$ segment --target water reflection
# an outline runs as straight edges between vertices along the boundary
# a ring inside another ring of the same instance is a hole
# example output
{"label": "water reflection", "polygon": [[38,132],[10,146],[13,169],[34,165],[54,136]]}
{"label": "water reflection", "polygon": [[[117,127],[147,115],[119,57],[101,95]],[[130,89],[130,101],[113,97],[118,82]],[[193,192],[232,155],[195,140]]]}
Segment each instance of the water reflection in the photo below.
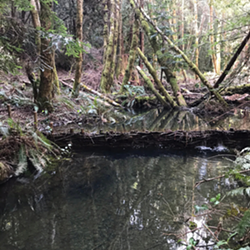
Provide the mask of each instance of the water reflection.
{"label": "water reflection", "polygon": [[[124,112],[123,116],[119,112],[108,114],[112,117],[112,122],[102,122],[98,123],[93,126],[93,124],[84,124],[80,123],[77,125],[72,124],[68,126],[71,128],[75,127],[75,131],[82,129],[88,132],[99,133],[100,129],[104,132],[108,131],[121,132],[128,132],[133,130],[142,131],[166,131],[170,130],[174,131],[179,130],[191,131],[195,130],[200,131],[209,129],[228,130],[232,128],[237,129],[249,129],[250,116],[247,111],[243,112],[245,117],[232,113],[226,113],[220,116],[216,117],[212,117],[205,119],[198,116],[194,113],[192,109],[182,110],[171,110],[153,109],[141,113],[129,112]],[[63,133],[68,130],[65,126],[61,128],[55,128],[55,132],[60,132],[61,129]]]}
{"label": "water reflection", "polygon": [[[210,160],[204,156],[188,155],[184,152],[177,154],[166,152],[145,152],[128,155],[122,152],[93,154],[89,153],[77,154],[71,162],[65,162],[56,170],[49,170],[41,177],[27,184],[19,183],[8,183],[0,188],[0,223],[1,250],[18,249],[87,249],[136,249],[140,250],[151,249],[186,249],[176,243],[176,234],[186,241],[190,236],[187,224],[194,211],[194,204],[202,205],[204,201],[215,195],[219,190],[222,194],[227,190],[219,181],[206,183],[194,190],[194,185],[196,181],[216,175],[218,171],[229,165],[229,162],[222,159]],[[198,225],[203,222],[201,217],[194,220]]]}

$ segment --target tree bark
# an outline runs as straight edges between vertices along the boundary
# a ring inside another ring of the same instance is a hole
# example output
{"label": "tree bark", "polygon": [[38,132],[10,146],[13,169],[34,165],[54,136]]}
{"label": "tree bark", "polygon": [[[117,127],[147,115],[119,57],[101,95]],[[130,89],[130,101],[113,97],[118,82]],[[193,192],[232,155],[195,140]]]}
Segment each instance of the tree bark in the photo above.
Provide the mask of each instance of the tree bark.
{"label": "tree bark", "polygon": [[[40,82],[39,91],[38,95],[37,102],[39,106],[39,110],[41,111],[46,109],[50,112],[52,112],[53,108],[51,101],[53,97],[53,88],[54,72],[53,53],[52,49],[50,45],[50,40],[47,36],[43,36],[41,39],[41,59]],[[52,28],[51,15],[51,3],[46,3],[42,1],[41,2],[41,16],[40,14],[41,25],[46,31]]]}
{"label": "tree bark", "polygon": [[111,77],[113,80],[116,75],[115,76],[115,72],[117,64],[117,50],[118,46],[119,30],[119,4],[120,6],[119,0],[114,0],[114,26],[113,49],[113,55],[112,66],[110,70],[111,70]]}
{"label": "tree bark", "polygon": [[[35,39],[37,52],[38,64],[40,68],[41,45],[41,39],[40,34],[39,32],[41,28],[41,24],[39,14],[39,6],[37,6],[37,2],[35,0],[31,0],[30,2],[31,6],[31,12],[30,10],[32,17],[33,25],[35,29]],[[34,100],[36,102],[38,94],[38,91],[37,80],[35,79],[31,68],[29,64],[26,69],[29,79],[33,79],[31,81],[33,90]],[[38,76],[38,79],[40,79],[40,76]]]}
{"label": "tree bark", "polygon": [[162,104],[165,107],[169,107],[169,105],[166,101],[159,93],[154,87],[153,83],[151,81],[139,66],[136,67],[139,73],[144,80],[147,85],[149,88],[154,94],[157,98]]}
{"label": "tree bark", "polygon": [[[136,11],[136,15],[138,19],[139,19],[143,29],[145,32],[154,51],[157,56],[158,61],[162,68],[166,76],[168,83],[170,84],[173,91],[174,95],[176,98],[179,106],[187,106],[187,105],[178,85],[175,72],[172,71],[167,63],[166,59],[163,55],[161,48],[162,46],[157,41],[155,36],[152,36],[149,25],[143,16],[140,12],[140,11],[136,6],[133,0],[129,0],[132,6]],[[155,34],[157,30],[155,28],[154,34]]]}
{"label": "tree bark", "polygon": [[133,26],[133,33],[131,45],[129,53],[129,57],[127,67],[125,71],[125,73],[122,84],[120,92],[123,92],[125,89],[124,85],[128,84],[131,74],[133,69],[136,56],[136,49],[138,45],[138,41],[139,25],[137,18],[136,17]]}
{"label": "tree bark", "polygon": [[230,61],[221,75],[217,81],[214,85],[214,88],[218,88],[218,87],[223,81],[227,75],[234,64],[236,60],[249,40],[250,38],[250,30],[249,32],[242,42],[241,44],[234,55],[231,59]]}
{"label": "tree bark", "polygon": [[210,56],[212,56],[212,60],[214,68],[216,74],[219,74],[217,67],[216,53],[214,45],[214,29],[213,25],[214,27],[213,18],[213,10],[214,12],[213,5],[213,0],[210,0],[209,5],[210,13],[209,17],[210,17],[209,23],[211,35],[210,34],[210,39],[212,55]]}
{"label": "tree bark", "polygon": [[108,22],[108,0],[104,0],[104,14],[103,19],[104,23],[103,32],[103,63],[105,63],[106,59],[106,55],[108,40],[109,33]]}
{"label": "tree bark", "polygon": [[[194,22],[195,38],[195,64],[198,69],[199,65],[199,50],[198,46],[199,44],[199,40],[198,23],[198,4],[197,0],[194,0]],[[199,78],[197,77],[199,76],[195,75],[196,80]]]}
{"label": "tree bark", "polygon": [[[182,57],[186,62],[192,71],[197,74],[202,82],[208,89],[211,93],[212,94],[214,94],[217,99],[224,105],[227,106],[227,104],[226,102],[221,96],[212,86],[207,80],[205,77],[191,60],[187,57],[185,53],[180,49],[166,36],[163,33],[153,22],[148,16],[141,8],[140,10],[141,12],[146,19],[156,30],[162,37],[163,39],[167,41],[171,48],[173,50],[177,53],[181,55]],[[133,2],[133,3],[135,7],[133,0],[130,1]]]}
{"label": "tree bark", "polygon": [[[76,29],[76,33],[77,41],[81,47],[81,44],[83,40],[83,0],[77,0],[77,12]],[[73,86],[73,96],[76,97],[79,95],[79,91],[82,73],[82,64],[83,58],[82,51],[81,51],[78,56],[76,65],[75,78]]]}
{"label": "tree bark", "polygon": [[103,92],[106,93],[110,92],[111,86],[113,85],[113,81],[111,69],[113,63],[114,43],[114,17],[115,19],[114,12],[114,0],[110,0],[110,30],[108,39],[108,43],[106,52],[103,53],[105,53],[105,57],[104,68],[103,68],[101,80],[100,87]]}
{"label": "tree bark", "polygon": [[156,70],[153,68],[151,64],[150,64],[145,56],[139,48],[137,48],[138,54],[139,52],[140,57],[146,66],[150,74],[151,74],[154,79],[154,81],[157,85],[161,93],[165,98],[168,102],[172,108],[176,108],[178,106],[176,102],[173,99],[168,93],[159,79],[158,79]]}

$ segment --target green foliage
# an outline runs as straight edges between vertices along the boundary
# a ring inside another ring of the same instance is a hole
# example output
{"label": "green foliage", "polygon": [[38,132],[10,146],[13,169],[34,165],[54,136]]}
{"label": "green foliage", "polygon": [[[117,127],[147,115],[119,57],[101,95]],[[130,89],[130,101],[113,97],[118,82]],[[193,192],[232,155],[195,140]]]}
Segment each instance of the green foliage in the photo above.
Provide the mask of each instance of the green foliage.
{"label": "green foliage", "polygon": [[48,155],[53,155],[57,158],[61,151],[58,146],[52,143],[42,134],[38,131],[34,132],[32,128],[26,128],[24,131],[21,127],[20,124],[16,123],[11,119],[8,119],[5,123],[0,123],[0,128],[5,127],[6,129],[6,123],[7,121],[8,127],[8,131],[1,129],[5,134],[5,135],[0,142],[0,148],[8,148],[12,150],[0,150],[0,160],[1,158],[10,162],[15,169],[15,175],[17,176],[24,173],[31,165],[39,174],[43,169],[49,162]]}
{"label": "green foliage", "polygon": [[[228,238],[227,240],[222,240],[218,242],[217,243],[214,248],[215,249],[223,249],[221,247],[226,245],[229,246],[229,242],[231,238],[235,236],[237,233],[236,231],[235,233],[231,234]],[[226,248],[229,250],[230,250],[230,248]]]}
{"label": "green foliage", "polygon": [[0,50],[0,70],[1,70],[7,74],[12,73],[10,74],[17,75],[19,74],[19,72],[18,70],[22,68],[21,66],[17,65],[13,57],[7,52],[2,51],[4,50]]}
{"label": "green foliage", "polygon": [[237,227],[237,231],[239,234],[241,238],[244,234],[245,235],[246,232],[249,231],[250,227],[250,209],[248,209],[244,214],[244,215],[240,222],[238,223]]}
{"label": "green foliage", "polygon": [[68,56],[72,56],[78,58],[80,53],[86,53],[86,50],[83,48],[86,47],[90,48],[92,46],[88,43],[85,43],[77,41],[69,41],[66,45],[66,55]]}
{"label": "green foliage", "polygon": [[199,213],[200,211],[204,211],[209,209],[208,205],[204,204],[201,206],[196,205],[194,206],[195,208],[195,213]]}
{"label": "green foliage", "polygon": [[192,236],[189,240],[188,245],[186,249],[188,250],[193,249],[195,249],[195,247],[198,243],[198,241],[196,241]]}
{"label": "green foliage", "polygon": [[128,92],[129,96],[133,96],[137,95],[135,96],[145,95],[146,93],[144,87],[145,86],[138,86],[130,85],[130,83],[125,85],[124,86],[125,90]]}
{"label": "green foliage", "polygon": [[220,193],[216,195],[216,197],[211,198],[210,200],[211,204],[212,202],[214,206],[218,205],[220,202],[221,194]]}

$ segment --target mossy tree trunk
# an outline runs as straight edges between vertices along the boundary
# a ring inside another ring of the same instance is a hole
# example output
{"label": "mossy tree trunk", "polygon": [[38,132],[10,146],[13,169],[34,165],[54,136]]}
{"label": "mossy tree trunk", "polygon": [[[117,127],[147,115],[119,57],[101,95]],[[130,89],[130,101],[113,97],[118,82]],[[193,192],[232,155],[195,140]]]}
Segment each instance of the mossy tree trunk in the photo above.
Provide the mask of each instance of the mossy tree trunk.
{"label": "mossy tree trunk", "polygon": [[124,86],[128,83],[131,76],[135,61],[136,55],[136,51],[138,44],[139,25],[139,24],[137,19],[136,16],[134,21],[133,28],[133,34],[130,49],[129,53],[129,57],[127,67],[125,71],[125,73],[122,84],[120,92],[124,92],[125,88]]}
{"label": "mossy tree trunk", "polygon": [[161,93],[165,98],[165,100],[169,103],[172,108],[174,108],[178,106],[176,102],[173,99],[168,93],[159,79],[158,79],[156,70],[153,68],[151,64],[150,64],[145,56],[139,48],[137,48],[138,54],[139,52],[140,57],[146,66],[150,74],[151,74]]}
{"label": "mossy tree trunk", "polygon": [[122,1],[120,0],[119,3],[119,7],[120,11],[118,11],[119,20],[118,31],[118,50],[117,55],[118,53],[117,59],[116,76],[117,80],[120,74],[124,74],[124,69],[123,65],[124,57],[124,51],[123,36],[122,19],[122,14],[121,10],[122,6]]}
{"label": "mossy tree trunk", "polygon": [[[144,48],[145,50],[144,42],[145,38],[144,40],[144,33],[141,29],[139,34],[140,42],[140,49],[144,55]],[[144,0],[140,0],[140,7],[143,8],[144,6]],[[139,64],[142,69],[143,67],[143,62],[140,60]]]}
{"label": "mossy tree trunk", "polygon": [[[50,113],[53,109],[53,107],[51,102],[54,94],[53,93],[54,71],[54,60],[53,53],[52,49],[50,45],[50,40],[47,36],[43,36],[41,39],[41,61],[40,80],[40,84],[37,102],[39,106],[39,111],[47,109]],[[52,28],[51,12],[52,2],[47,2],[41,1],[41,12],[40,17],[41,25],[46,31]]]}
{"label": "mossy tree trunk", "polygon": [[152,82],[151,81],[142,69],[138,66],[136,67],[139,73],[144,80],[147,85],[149,88],[154,94],[157,98],[162,104],[165,107],[169,107],[169,105],[166,101],[163,96],[160,95],[160,94],[155,88]]}
{"label": "mossy tree trunk", "polygon": [[120,0],[114,0],[114,27],[113,46],[114,50],[113,53],[113,57],[111,71],[111,78],[114,79],[116,67],[117,67],[117,50],[118,46],[119,30],[119,24]]}
{"label": "mossy tree trunk", "polygon": [[[37,52],[38,63],[38,67],[40,67],[41,46],[41,39],[40,34],[39,32],[41,28],[41,24],[39,14],[39,10],[38,1],[32,0],[30,1],[31,9],[31,13],[34,29],[35,27],[35,39]],[[32,84],[34,99],[35,103],[36,102],[38,93],[37,85],[37,81],[33,72],[33,69],[32,69],[29,64],[27,67],[26,65],[26,72]],[[38,76],[38,79],[40,79],[40,76]]]}
{"label": "mossy tree trunk", "polygon": [[104,0],[103,2],[104,6],[104,11],[103,22],[104,20],[103,35],[103,63],[105,63],[106,59],[106,53],[108,41],[109,28],[108,25],[108,0]]}
{"label": "mossy tree trunk", "polygon": [[[198,69],[199,66],[199,40],[198,23],[198,1],[196,0],[194,0],[194,23],[195,39],[195,64]],[[198,76],[196,74],[195,76],[196,80],[198,80]]]}
{"label": "mossy tree trunk", "polygon": [[41,43],[41,38],[39,32],[39,31],[41,28],[41,24],[39,14],[39,6],[37,6],[38,1],[32,0],[30,2],[31,8],[31,12],[33,24],[36,31],[35,37],[37,50],[37,56],[40,57]]}
{"label": "mossy tree trunk", "polygon": [[219,74],[217,61],[216,54],[216,49],[214,45],[214,21],[213,17],[214,13],[213,0],[210,0],[209,3],[210,14],[209,17],[209,23],[211,35],[210,36],[211,50],[212,52],[211,57],[212,55],[212,60],[214,68],[216,74]]}
{"label": "mossy tree trunk", "polygon": [[[178,47],[166,36],[163,33],[154,23],[142,9],[141,8],[141,13],[138,9],[139,14],[143,13],[143,16],[147,19],[142,22],[147,24],[147,20],[162,37],[169,45],[172,50],[181,55],[189,67],[194,73],[198,75],[203,84],[207,87],[211,94],[215,95],[215,97],[219,100],[222,105],[227,106],[227,105],[226,101],[222,98],[218,91],[216,91],[201,72],[196,66],[187,56],[182,50]],[[130,0],[130,2],[132,2],[134,4],[133,0]]]}
{"label": "mossy tree trunk", "polygon": [[[77,14],[76,27],[76,31],[77,41],[81,47],[81,44],[83,40],[83,0],[77,0]],[[82,52],[81,50],[78,56],[76,65],[75,78],[73,86],[73,96],[77,97],[79,94],[79,90],[81,81],[82,71],[82,65],[83,57]]]}
{"label": "mossy tree trunk", "polygon": [[113,64],[114,42],[114,28],[115,30],[114,23],[114,17],[115,19],[114,10],[114,0],[110,0],[110,10],[109,8],[110,14],[110,29],[108,39],[107,48],[105,52],[104,50],[105,57],[104,68],[103,68],[101,80],[100,87],[103,92],[106,93],[110,92],[111,87],[113,84],[112,71],[111,69]]}
{"label": "mossy tree trunk", "polygon": [[178,84],[175,72],[173,72],[173,68],[172,70],[167,62],[167,58],[164,57],[162,52],[161,50],[162,46],[161,45],[157,40],[156,36],[152,36],[152,35],[157,33],[156,29],[152,32],[148,23],[144,18],[140,11],[135,5],[133,0],[129,0],[132,6],[136,11],[136,15],[137,17],[140,21],[141,25],[147,36],[154,51],[157,56],[158,61],[162,68],[164,72],[168,82],[170,84],[173,91],[174,95],[176,98],[179,106],[187,106],[187,105],[178,85]]}

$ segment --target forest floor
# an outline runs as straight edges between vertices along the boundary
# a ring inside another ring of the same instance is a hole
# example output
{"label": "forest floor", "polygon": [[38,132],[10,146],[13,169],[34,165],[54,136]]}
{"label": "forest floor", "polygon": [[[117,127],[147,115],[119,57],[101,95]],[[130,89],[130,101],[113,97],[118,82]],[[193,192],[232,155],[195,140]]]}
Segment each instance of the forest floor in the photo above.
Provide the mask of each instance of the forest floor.
{"label": "forest floor", "polygon": [[[55,112],[49,113],[45,110],[37,114],[38,118],[38,130],[45,130],[52,122],[54,127],[61,127],[70,124],[93,124],[93,125],[113,122],[113,120],[109,121],[109,113],[112,108],[108,108],[98,103],[96,99],[92,98],[82,89],[79,98],[75,99],[71,98],[71,90],[68,86],[73,86],[74,73],[62,70],[58,70],[58,75],[61,86],[61,94],[56,96],[53,102]],[[33,99],[32,87],[25,73],[20,72],[20,75],[15,76],[3,74],[0,75],[0,122],[6,121],[9,117],[8,106],[9,104],[11,111],[11,118],[23,128],[34,124],[34,111],[36,108]],[[200,116],[211,116],[218,119],[225,113],[233,113],[237,114],[237,108],[246,113],[249,103],[248,93],[244,95],[236,95],[224,97],[227,101],[230,101],[230,106],[227,110],[221,107],[218,103],[213,100],[205,103],[201,108],[193,110]],[[183,82],[180,86],[187,103],[189,103],[203,96],[207,89],[199,86],[199,82],[190,77],[189,82]],[[81,79],[83,83],[92,89],[98,90],[101,76],[101,66],[85,65],[85,69]],[[158,103],[146,103],[143,107],[148,108],[159,107]],[[120,81],[116,79],[113,91],[118,92],[120,85]],[[209,78],[210,83],[215,82],[216,77],[212,75]],[[132,99],[137,95],[136,92],[127,97]],[[144,95],[152,95],[146,89]],[[140,88],[139,83],[134,88]],[[110,95],[109,97],[114,99],[114,96]],[[122,111],[126,110],[126,106]]]}
{"label": "forest floor", "polygon": [[[242,130],[238,127],[230,128],[231,123],[227,125],[227,130],[199,131],[199,127],[194,131],[176,130],[166,129],[163,131],[153,130],[150,132],[144,129],[135,131],[123,128],[124,123],[132,117],[131,107],[115,108],[111,106],[105,107],[103,103],[99,103],[97,98],[82,89],[78,98],[71,98],[71,88],[74,76],[73,72],[69,72],[61,70],[58,74],[61,85],[61,94],[55,96],[53,102],[54,110],[51,114],[45,110],[37,114],[38,126],[38,130],[44,132],[49,139],[62,147],[73,143],[76,148],[86,146],[93,147],[110,147],[139,148],[150,147],[193,148],[203,144],[211,147],[211,150],[219,145],[220,141],[229,141],[225,145],[233,148],[237,146],[239,150],[248,145],[250,136],[250,130]],[[24,131],[26,130],[33,133],[34,129],[34,114],[36,110],[36,105],[33,99],[32,87],[25,73],[15,76],[0,74],[0,134],[4,134],[4,128],[11,127],[14,123],[16,128]],[[236,116],[240,118],[249,117],[249,105],[248,94],[223,97],[230,102],[229,108],[225,110],[214,100],[207,101],[202,107],[198,108],[185,109],[187,112],[196,114],[195,118],[208,116],[213,123],[215,123],[229,115]],[[0,136],[0,151],[8,151],[1,164],[1,154],[0,157],[0,183],[8,179],[13,173],[8,163],[4,171],[2,165],[8,158],[10,163],[13,155],[19,153],[14,133],[7,142]],[[183,94],[188,104],[189,103],[203,96],[207,89],[199,86],[199,83],[190,77],[189,81],[180,85]],[[92,89],[98,90],[101,74],[101,67],[88,67],[84,72],[82,78],[82,82]],[[117,122],[122,129],[118,133],[107,130],[102,131],[103,126],[108,126]],[[172,118],[176,123],[180,123],[182,118],[184,124],[186,124],[190,118],[179,115],[177,111],[177,115]],[[161,110],[159,104],[155,103],[146,103],[145,108],[157,108]],[[97,133],[91,133],[85,132],[86,126],[94,128],[98,127]],[[34,144],[30,138],[23,140],[30,147],[35,148]],[[131,103],[134,103],[133,99],[137,96],[136,92],[127,96]],[[119,79],[115,84],[113,91],[118,93],[120,86]],[[142,123],[146,122],[140,114],[135,118]],[[146,88],[143,95],[152,95]],[[132,88],[142,88],[139,83]],[[153,120],[162,121],[155,117],[149,117]],[[215,81],[214,77],[210,77],[210,83]],[[108,96],[112,99],[117,98],[113,95]],[[73,126],[75,134],[70,131]],[[157,112],[160,118],[162,111]],[[52,123],[54,132],[52,135]],[[163,115],[161,119],[166,119]],[[18,163],[11,163],[13,165]]]}

